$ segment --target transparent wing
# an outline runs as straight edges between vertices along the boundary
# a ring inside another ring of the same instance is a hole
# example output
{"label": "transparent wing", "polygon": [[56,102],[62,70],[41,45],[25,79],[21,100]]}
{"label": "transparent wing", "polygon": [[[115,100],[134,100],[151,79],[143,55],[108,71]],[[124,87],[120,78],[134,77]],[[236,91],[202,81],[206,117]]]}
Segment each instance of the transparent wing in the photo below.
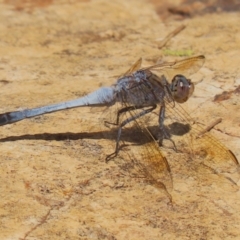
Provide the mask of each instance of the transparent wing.
{"label": "transparent wing", "polygon": [[125,73],[119,76],[119,78],[129,75],[134,72],[140,69],[141,67],[142,62],[142,58],[139,58]]}
{"label": "transparent wing", "polygon": [[[172,180],[170,168],[166,156],[160,149],[158,144],[147,127],[149,121],[148,114],[142,114],[148,109],[152,107],[152,106],[144,108],[136,108],[128,103],[132,101],[125,101],[121,102],[118,102],[104,111],[102,115],[104,121],[107,121],[107,125],[110,129],[115,130],[115,139],[117,139],[118,129],[123,123],[127,121],[127,124],[122,128],[119,144],[119,151],[117,155],[113,160],[116,161],[119,157],[123,162],[125,160],[128,171],[132,168],[133,173],[139,178],[143,177],[153,185],[158,187],[169,199],[171,202],[171,196],[169,192],[172,188]],[[133,98],[142,98],[143,94],[148,94],[149,90],[148,86],[138,85],[128,91],[128,99]],[[140,113],[142,117],[136,118]],[[117,123],[117,116],[119,116],[119,120]],[[114,152],[114,146],[111,151]]]}
{"label": "transparent wing", "polygon": [[211,176],[217,176],[215,183],[216,183],[222,186],[228,183],[228,181],[234,184],[239,180],[240,174],[239,164],[237,159],[234,154],[215,137],[203,128],[200,124],[195,122],[185,110],[177,103],[176,103],[174,108],[166,102],[166,107],[167,117],[165,123],[165,125],[169,131],[172,137],[171,139],[174,141],[177,147],[177,151],[188,154],[191,160],[192,168],[193,166],[197,167],[194,172],[202,176],[201,177],[202,181],[208,182],[211,186],[213,183]]}
{"label": "transparent wing", "polygon": [[202,55],[198,55],[200,56],[197,56],[178,61],[173,62],[161,63],[147,67],[142,70],[150,70],[157,73],[158,74],[160,73],[164,75],[170,80],[172,80],[172,79],[175,75],[180,74],[184,75],[189,76],[193,74],[199,70],[203,65],[205,61],[205,57]]}

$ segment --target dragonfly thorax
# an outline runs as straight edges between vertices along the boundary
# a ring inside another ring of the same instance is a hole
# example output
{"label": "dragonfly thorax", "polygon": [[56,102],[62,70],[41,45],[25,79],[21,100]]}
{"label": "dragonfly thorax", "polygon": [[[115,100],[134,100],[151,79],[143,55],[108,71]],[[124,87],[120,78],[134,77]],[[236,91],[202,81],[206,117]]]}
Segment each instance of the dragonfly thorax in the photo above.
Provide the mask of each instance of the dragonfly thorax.
{"label": "dragonfly thorax", "polygon": [[173,79],[171,84],[170,87],[174,100],[179,103],[183,103],[187,101],[192,94],[194,90],[194,85],[191,81],[190,79],[186,79],[183,75],[175,75]]}

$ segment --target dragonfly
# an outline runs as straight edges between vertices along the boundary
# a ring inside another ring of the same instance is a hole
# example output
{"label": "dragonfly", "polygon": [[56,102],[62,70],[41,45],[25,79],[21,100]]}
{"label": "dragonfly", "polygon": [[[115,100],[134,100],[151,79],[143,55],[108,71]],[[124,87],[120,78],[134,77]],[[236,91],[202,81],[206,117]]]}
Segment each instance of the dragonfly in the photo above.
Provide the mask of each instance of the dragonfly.
{"label": "dragonfly", "polygon": [[[117,81],[112,85],[108,87],[102,87],[97,90],[77,99],[31,109],[8,112],[0,114],[0,126],[17,122],[21,120],[72,108],[85,107],[107,107],[108,111],[104,112],[105,116],[104,124],[107,126],[114,126],[117,130],[115,148],[114,152],[106,156],[106,162],[115,158],[124,147],[124,142],[121,140],[123,128],[131,125],[135,132],[133,133],[142,144],[137,149],[134,154],[127,151],[133,162],[137,164],[143,174],[154,184],[165,191],[170,200],[171,196],[168,191],[168,187],[172,185],[172,178],[171,169],[166,156],[161,149],[166,139],[172,144],[172,148],[176,151],[182,150],[177,147],[177,141],[173,140],[169,130],[165,123],[170,118],[171,123],[180,123],[179,127],[187,137],[189,146],[193,154],[193,158],[199,156],[209,163],[211,168],[218,172],[219,169],[223,169],[229,165],[239,166],[239,163],[233,152],[226,147],[207,131],[197,124],[181,106],[184,103],[191,97],[194,91],[194,83],[185,77],[194,74],[203,66],[205,59],[203,55],[187,58],[179,61],[159,63],[143,68],[142,66],[142,58],[135,62],[125,73],[118,77]],[[157,122],[158,128],[157,138],[149,129],[146,117],[154,112],[158,107],[159,109]],[[110,118],[110,114],[116,119]]]}

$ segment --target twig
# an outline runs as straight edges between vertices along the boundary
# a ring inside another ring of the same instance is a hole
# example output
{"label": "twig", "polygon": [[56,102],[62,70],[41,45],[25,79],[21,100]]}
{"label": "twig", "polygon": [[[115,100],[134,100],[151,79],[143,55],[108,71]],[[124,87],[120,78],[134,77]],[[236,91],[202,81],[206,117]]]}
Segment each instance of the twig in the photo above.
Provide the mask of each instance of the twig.
{"label": "twig", "polygon": [[207,132],[208,132],[223,120],[220,118],[218,119],[213,122],[199,133],[197,137],[198,138],[205,134]]}
{"label": "twig", "polygon": [[186,27],[185,25],[181,25],[172,32],[167,35],[160,43],[158,47],[160,49],[164,47],[169,41],[169,40],[175,36]]}

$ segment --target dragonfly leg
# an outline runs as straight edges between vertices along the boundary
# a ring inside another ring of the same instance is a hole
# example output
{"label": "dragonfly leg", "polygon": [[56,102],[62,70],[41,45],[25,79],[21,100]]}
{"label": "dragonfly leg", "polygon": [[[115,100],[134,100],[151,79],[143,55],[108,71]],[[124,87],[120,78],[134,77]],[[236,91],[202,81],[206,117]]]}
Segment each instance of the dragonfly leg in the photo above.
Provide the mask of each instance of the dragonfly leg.
{"label": "dragonfly leg", "polygon": [[[105,126],[106,124],[115,125],[119,125],[119,120],[120,116],[122,113],[136,109],[138,109],[137,107],[131,106],[127,106],[129,107],[125,107],[119,110],[118,110],[116,122],[114,123],[108,121],[104,121]],[[142,108],[141,106],[140,108]]]}
{"label": "dragonfly leg", "polygon": [[166,130],[165,125],[164,127],[165,111],[165,105],[163,104],[160,109],[159,118],[159,133],[158,137],[159,145],[162,146],[163,146],[163,140],[166,139],[171,141],[173,145],[175,151],[177,152],[177,149],[175,143],[171,138],[171,137],[167,131]]}
{"label": "dragonfly leg", "polygon": [[[113,158],[116,157],[120,149],[120,148],[119,144],[122,131],[122,128],[127,124],[151,112],[156,108],[156,103],[149,108],[150,109],[145,109],[140,112],[137,114],[130,117],[126,119],[119,125],[118,130],[116,144],[115,151],[111,154],[106,157],[106,162],[107,162]],[[128,107],[124,108],[119,111],[120,113],[120,114],[127,111],[132,111],[130,110],[145,108],[142,106],[134,107],[133,105],[132,107]],[[120,111],[122,110],[124,110],[124,111]]]}

